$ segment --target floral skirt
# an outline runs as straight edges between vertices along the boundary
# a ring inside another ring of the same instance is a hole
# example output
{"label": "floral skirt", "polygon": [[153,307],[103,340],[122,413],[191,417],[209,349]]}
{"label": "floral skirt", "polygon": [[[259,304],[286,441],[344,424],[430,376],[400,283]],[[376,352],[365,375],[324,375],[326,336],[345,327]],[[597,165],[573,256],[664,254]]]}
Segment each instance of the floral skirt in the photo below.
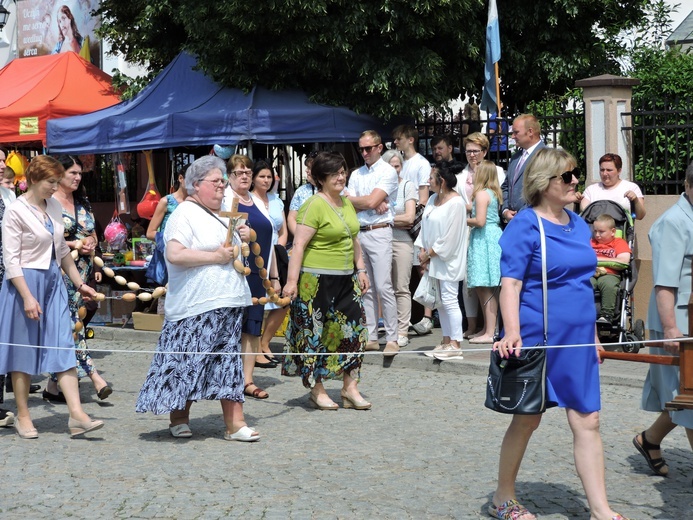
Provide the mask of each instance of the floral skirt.
{"label": "floral skirt", "polygon": [[162,414],[185,409],[187,401],[224,399],[243,403],[244,377],[239,353],[243,308],[220,308],[174,322],[165,321],[149,371],[136,403],[136,411]]}
{"label": "floral skirt", "polygon": [[[286,342],[284,353],[301,355],[285,355],[282,367],[282,375],[292,376],[301,375],[304,387],[310,388],[326,379],[340,378],[345,372],[352,378],[359,380],[363,353],[368,335],[361,291],[355,275],[330,275],[302,272],[299,279],[298,294],[291,304],[290,318],[286,333]],[[334,355],[311,355],[324,353],[334,353]]]}

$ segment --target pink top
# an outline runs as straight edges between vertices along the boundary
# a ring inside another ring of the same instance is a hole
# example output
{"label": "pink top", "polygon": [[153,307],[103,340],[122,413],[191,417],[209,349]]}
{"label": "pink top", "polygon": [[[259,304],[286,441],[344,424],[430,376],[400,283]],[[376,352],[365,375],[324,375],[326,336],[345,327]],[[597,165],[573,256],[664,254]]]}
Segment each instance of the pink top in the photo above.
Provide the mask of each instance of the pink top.
{"label": "pink top", "polygon": [[41,269],[49,269],[53,250],[55,250],[58,262],[71,253],[64,239],[64,229],[61,204],[55,199],[46,199],[47,206],[46,211],[52,222],[54,231],[53,235],[47,230],[43,222],[31,208],[22,195],[6,209],[2,224],[3,258],[6,271],[4,277],[8,279],[23,276],[22,268]]}

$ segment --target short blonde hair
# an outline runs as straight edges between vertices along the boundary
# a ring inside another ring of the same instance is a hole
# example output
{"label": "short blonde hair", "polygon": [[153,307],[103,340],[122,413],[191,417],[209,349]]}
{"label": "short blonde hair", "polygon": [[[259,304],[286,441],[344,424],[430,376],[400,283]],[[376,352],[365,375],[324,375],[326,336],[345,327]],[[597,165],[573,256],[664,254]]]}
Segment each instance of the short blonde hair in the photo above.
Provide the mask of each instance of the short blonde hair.
{"label": "short blonde hair", "polygon": [[465,137],[463,141],[463,145],[466,149],[467,143],[472,143],[477,145],[481,147],[482,151],[487,152],[489,148],[489,141],[487,137],[483,134],[479,132],[475,132]]}
{"label": "short blonde hair", "polygon": [[535,115],[529,114],[524,113],[519,115],[514,119],[513,124],[521,121],[524,125],[525,130],[531,129],[536,136],[540,136],[541,132],[541,126],[538,120]]}
{"label": "short blonde hair", "polygon": [[247,155],[233,154],[229,159],[227,163],[227,170],[231,171],[235,170],[236,166],[241,165],[248,169],[253,169],[253,161]]}
{"label": "short blonde hair", "polygon": [[523,197],[529,206],[532,207],[539,205],[544,193],[548,188],[550,180],[555,177],[559,176],[564,172],[572,170],[577,166],[577,161],[571,154],[562,149],[555,149],[546,147],[536,151],[532,155],[528,162],[524,173],[523,190]]}
{"label": "short blonde hair", "polygon": [[382,139],[380,135],[377,131],[373,130],[366,130],[360,135],[360,139],[363,138],[370,137],[374,140],[372,141],[377,145],[382,143]]}

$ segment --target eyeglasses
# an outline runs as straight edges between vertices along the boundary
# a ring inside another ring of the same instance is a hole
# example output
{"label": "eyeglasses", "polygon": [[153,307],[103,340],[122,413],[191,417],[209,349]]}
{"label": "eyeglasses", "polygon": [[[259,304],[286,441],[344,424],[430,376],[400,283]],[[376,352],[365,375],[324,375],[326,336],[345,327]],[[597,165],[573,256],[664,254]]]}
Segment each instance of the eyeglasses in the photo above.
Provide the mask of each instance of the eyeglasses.
{"label": "eyeglasses", "polygon": [[364,152],[368,154],[375,148],[379,146],[379,143],[378,145],[366,146],[363,147],[359,146],[358,149],[360,153],[363,153]]}
{"label": "eyeglasses", "polygon": [[215,188],[217,188],[221,187],[226,188],[229,184],[227,180],[222,178],[223,179],[213,179],[215,180],[207,179],[202,179],[202,181],[207,182],[209,182],[213,184]]}
{"label": "eyeglasses", "polygon": [[483,150],[465,150],[465,154],[470,155],[477,155],[483,153]]}
{"label": "eyeglasses", "polygon": [[241,169],[237,170],[233,170],[231,173],[235,176],[237,177],[244,176],[251,176],[252,174],[252,170],[250,169]]}
{"label": "eyeglasses", "polygon": [[337,177],[347,177],[347,173],[343,168],[338,171],[339,172],[329,173],[328,176]]}
{"label": "eyeglasses", "polygon": [[573,176],[579,180],[580,176],[580,171],[577,167],[572,170],[564,172],[562,174],[551,177],[551,179],[560,177],[564,184],[571,184]]}

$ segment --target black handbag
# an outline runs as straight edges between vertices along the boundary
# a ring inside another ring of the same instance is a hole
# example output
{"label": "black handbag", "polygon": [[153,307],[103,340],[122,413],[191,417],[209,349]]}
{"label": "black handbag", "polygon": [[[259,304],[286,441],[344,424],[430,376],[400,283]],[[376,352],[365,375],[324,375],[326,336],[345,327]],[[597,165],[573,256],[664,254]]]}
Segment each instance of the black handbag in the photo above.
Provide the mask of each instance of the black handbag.
{"label": "black handbag", "polygon": [[[518,356],[511,355],[507,358],[502,358],[498,351],[492,351],[487,382],[485,406],[490,409],[500,413],[523,415],[531,415],[543,413],[547,409],[546,394],[546,348],[523,348]],[[541,218],[537,215],[539,225],[541,240],[544,343],[544,347],[548,344],[547,287],[545,235]]]}
{"label": "black handbag", "polygon": [[416,240],[419,234],[421,228],[421,224],[425,207],[424,205],[418,205],[417,203],[415,217],[411,227],[407,230],[409,234],[413,240]]}
{"label": "black handbag", "polygon": [[277,270],[279,281],[282,288],[287,283],[288,272],[289,258],[287,250],[283,245],[279,244],[275,244],[274,246],[276,262],[277,262]]}

